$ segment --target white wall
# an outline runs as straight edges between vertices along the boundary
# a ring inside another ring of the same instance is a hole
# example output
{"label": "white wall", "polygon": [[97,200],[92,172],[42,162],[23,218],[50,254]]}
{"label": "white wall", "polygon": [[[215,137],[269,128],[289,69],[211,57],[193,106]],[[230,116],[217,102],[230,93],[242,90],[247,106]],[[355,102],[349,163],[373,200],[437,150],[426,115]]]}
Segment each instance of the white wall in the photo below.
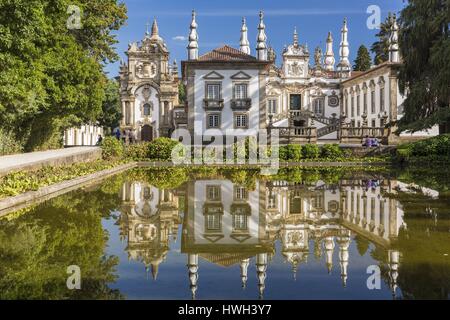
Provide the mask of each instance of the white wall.
{"label": "white wall", "polygon": [[[195,100],[194,115],[196,130],[201,130],[201,135],[207,130],[207,123],[206,110],[204,109],[205,89],[205,82],[222,82],[222,98],[224,101],[224,106],[221,112],[221,125],[220,129],[225,133],[225,130],[230,129],[234,129],[234,123],[233,111],[231,108],[231,101],[233,97],[233,82],[248,82],[248,98],[251,98],[252,102],[251,108],[248,110],[249,118],[249,122],[248,129],[244,131],[250,135],[256,134],[259,128],[259,107],[260,103],[259,94],[259,70],[255,69],[224,70],[218,69],[214,70],[216,72],[224,77],[223,79],[215,80],[204,79],[204,76],[214,71],[209,69],[210,70],[195,69]],[[242,71],[252,77],[248,80],[234,80],[230,77]],[[197,127],[197,123],[201,123],[201,127]]]}

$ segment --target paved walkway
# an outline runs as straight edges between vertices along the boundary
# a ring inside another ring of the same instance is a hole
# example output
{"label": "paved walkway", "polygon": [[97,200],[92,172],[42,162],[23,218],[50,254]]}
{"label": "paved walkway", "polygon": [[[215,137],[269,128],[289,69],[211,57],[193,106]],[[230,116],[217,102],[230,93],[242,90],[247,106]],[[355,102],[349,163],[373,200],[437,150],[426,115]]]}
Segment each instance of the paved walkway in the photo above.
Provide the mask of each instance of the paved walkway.
{"label": "paved walkway", "polygon": [[64,159],[72,159],[76,160],[78,157],[82,157],[89,154],[99,152],[99,147],[74,147],[72,148],[60,149],[20,154],[4,156],[0,156],[0,174],[14,170],[18,170],[35,166],[48,164],[52,164],[54,162],[64,161]]}

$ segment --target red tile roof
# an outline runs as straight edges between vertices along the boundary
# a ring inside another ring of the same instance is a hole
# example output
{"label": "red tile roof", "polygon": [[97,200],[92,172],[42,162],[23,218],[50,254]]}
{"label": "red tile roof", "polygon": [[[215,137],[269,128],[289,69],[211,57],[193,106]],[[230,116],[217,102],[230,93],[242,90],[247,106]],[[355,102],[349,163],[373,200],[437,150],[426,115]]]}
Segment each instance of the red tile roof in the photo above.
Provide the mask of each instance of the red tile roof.
{"label": "red tile roof", "polygon": [[222,62],[231,61],[243,61],[241,62],[257,61],[256,57],[251,56],[227,45],[215,49],[199,57],[197,61],[218,61]]}

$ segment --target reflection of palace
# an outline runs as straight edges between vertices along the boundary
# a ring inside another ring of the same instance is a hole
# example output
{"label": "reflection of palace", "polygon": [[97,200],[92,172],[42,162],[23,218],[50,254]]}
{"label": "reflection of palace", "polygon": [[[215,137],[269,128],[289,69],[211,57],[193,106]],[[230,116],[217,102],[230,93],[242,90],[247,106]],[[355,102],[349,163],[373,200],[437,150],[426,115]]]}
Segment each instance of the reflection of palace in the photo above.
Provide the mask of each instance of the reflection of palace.
{"label": "reflection of palace", "polygon": [[127,182],[123,185],[121,193],[123,202],[122,213],[118,222],[121,229],[121,239],[127,237],[128,241],[127,251],[130,259],[141,261],[145,264],[147,270],[151,270],[153,278],[156,279],[158,271],[159,264],[164,261],[169,248],[170,238],[176,239],[178,232],[178,226],[180,222],[178,208],[178,197],[171,191],[158,189],[145,183],[135,182]]}
{"label": "reflection of palace", "polygon": [[[281,241],[281,255],[291,264],[294,278],[300,265],[307,262],[311,248],[316,258],[324,257],[325,271],[331,272],[333,268],[333,254],[337,252],[342,283],[346,286],[350,261],[349,250],[352,235],[356,234],[387,250],[386,260],[389,268],[389,283],[395,296],[400,254],[395,248],[395,241],[404,222],[402,210],[395,201],[383,195],[394,190],[396,182],[389,181],[343,180],[337,185],[328,185],[320,181],[311,185],[289,183],[282,181],[257,181],[251,189],[227,180],[198,180],[187,183],[181,192],[185,194],[185,210],[182,237],[182,253],[187,254],[187,265],[191,291],[194,299],[198,288],[199,258],[224,267],[239,265],[244,289],[247,283],[250,260],[255,258],[259,295],[263,296],[268,265],[275,252],[275,241]],[[179,221],[178,200],[173,191],[162,190],[140,183],[126,183],[123,187],[123,214],[120,219],[123,235],[128,237],[128,251],[131,258],[143,261],[155,274],[158,266],[164,259],[169,249],[169,236],[176,236]]]}

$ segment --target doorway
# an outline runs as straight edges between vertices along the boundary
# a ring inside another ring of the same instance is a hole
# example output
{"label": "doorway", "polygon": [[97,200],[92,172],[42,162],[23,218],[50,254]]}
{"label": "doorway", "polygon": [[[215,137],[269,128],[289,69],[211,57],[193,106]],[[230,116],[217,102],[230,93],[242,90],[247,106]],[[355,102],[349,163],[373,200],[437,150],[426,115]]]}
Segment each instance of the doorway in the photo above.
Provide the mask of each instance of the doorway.
{"label": "doorway", "polygon": [[149,125],[144,125],[141,130],[141,140],[144,141],[148,142],[153,140],[153,131],[151,126]]}

